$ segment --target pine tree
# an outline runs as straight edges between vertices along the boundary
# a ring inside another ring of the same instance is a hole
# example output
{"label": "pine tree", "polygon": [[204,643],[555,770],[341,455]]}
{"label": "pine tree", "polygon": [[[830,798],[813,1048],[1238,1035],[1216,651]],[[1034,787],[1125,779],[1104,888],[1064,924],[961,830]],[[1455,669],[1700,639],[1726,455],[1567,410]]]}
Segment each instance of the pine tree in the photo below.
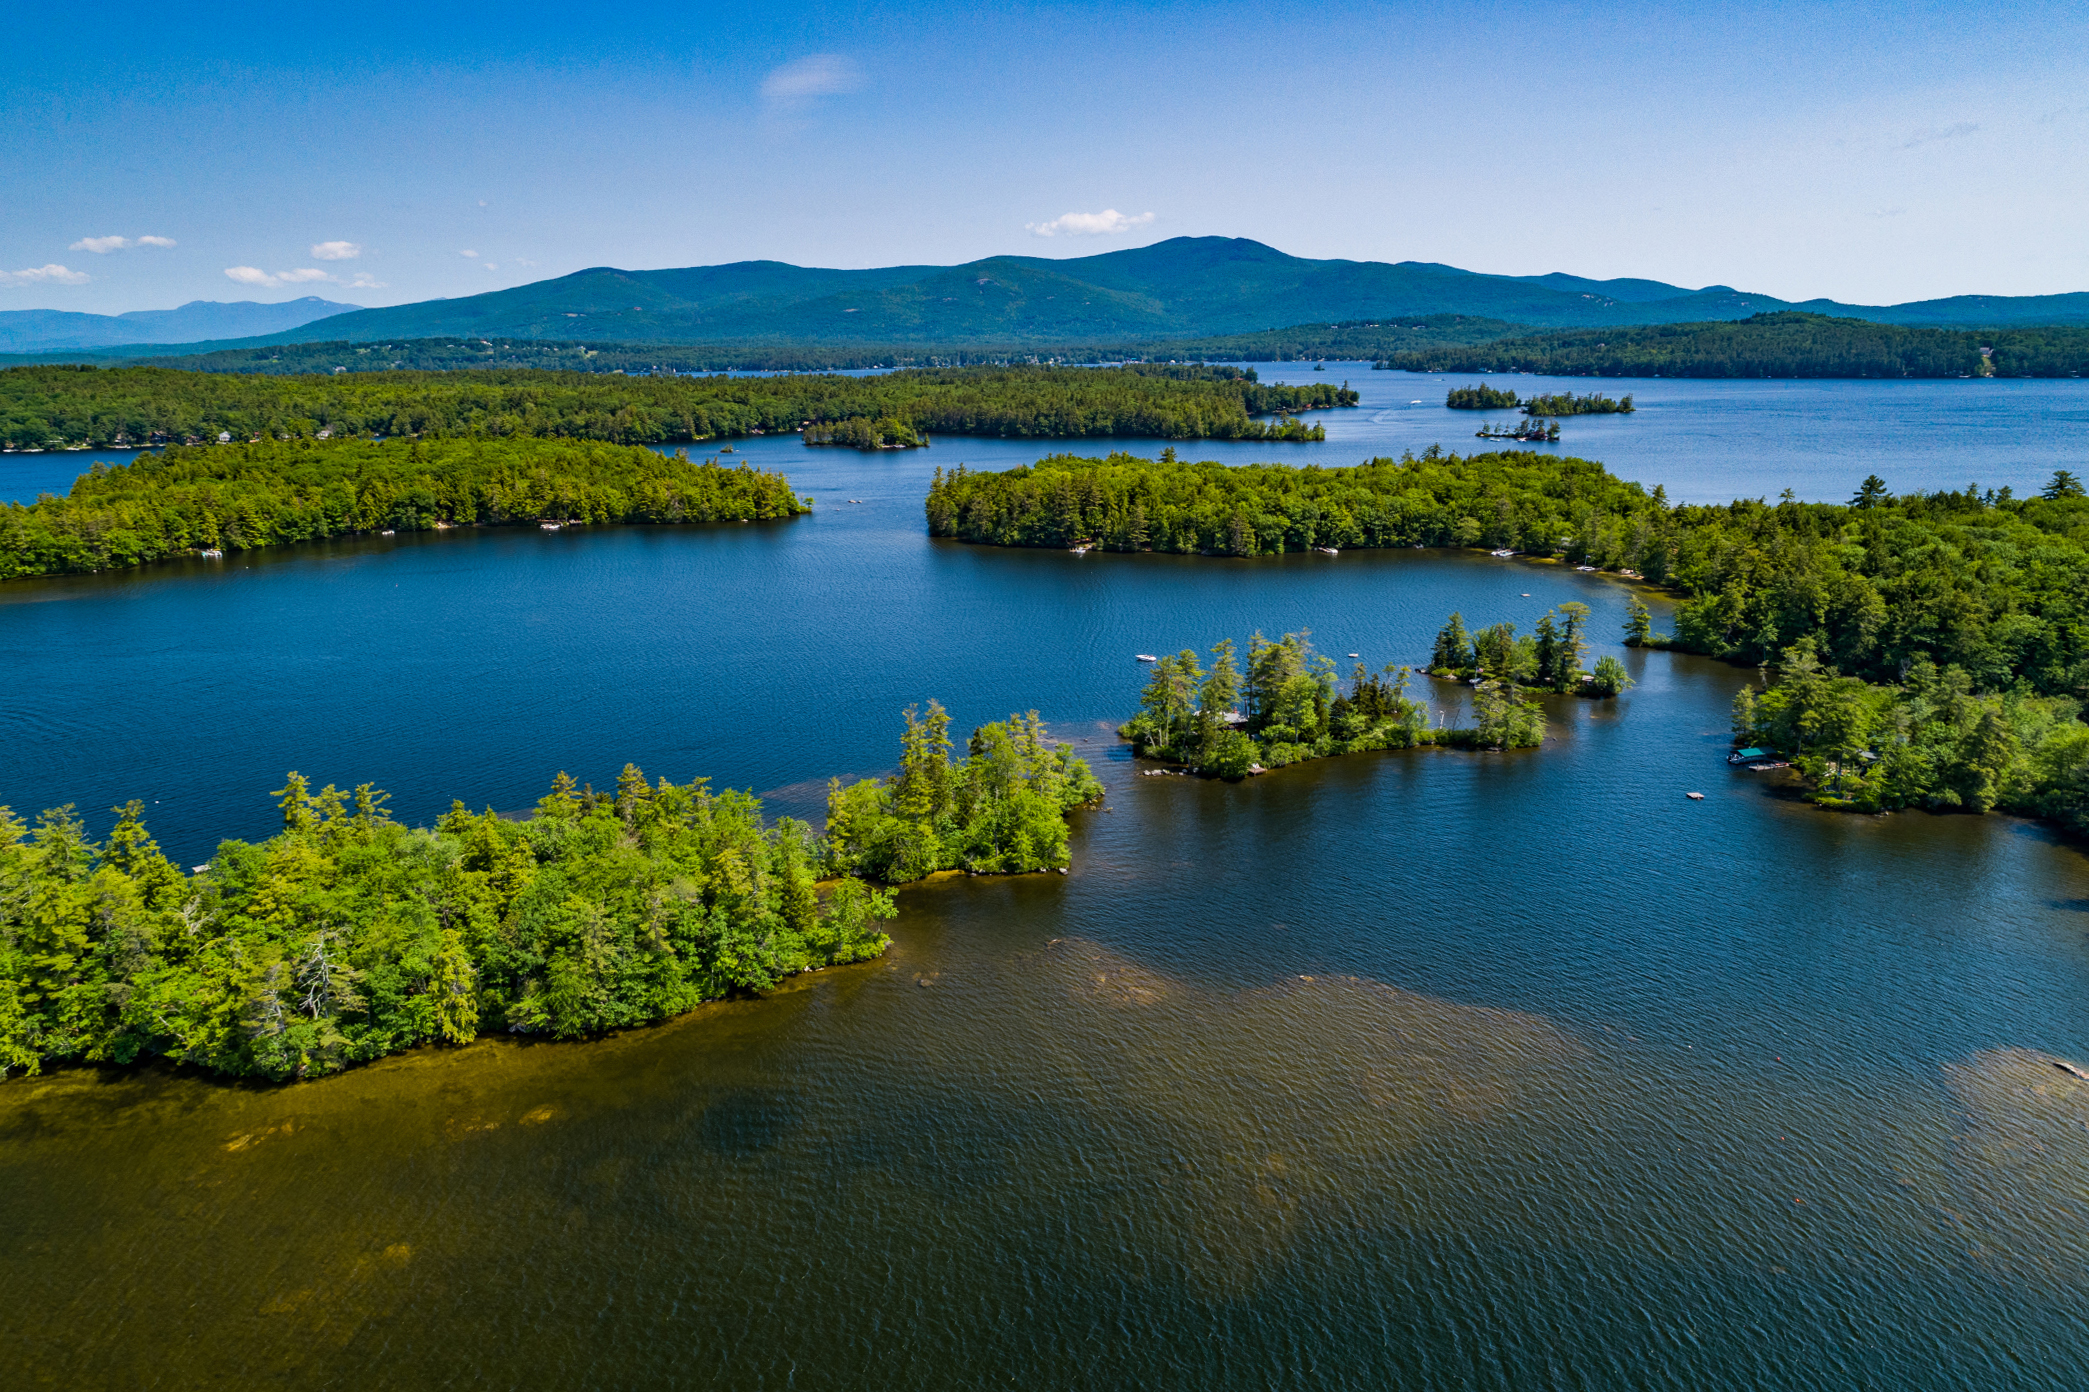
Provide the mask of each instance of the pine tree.
{"label": "pine tree", "polygon": [[1474,661],[1472,641],[1463,623],[1461,614],[1454,611],[1436,638],[1429,665],[1432,672],[1461,673],[1471,667]]}
{"label": "pine tree", "polygon": [[1638,647],[1647,645],[1651,637],[1651,612],[1636,596],[1629,596],[1626,622],[1624,626],[1625,646]]}

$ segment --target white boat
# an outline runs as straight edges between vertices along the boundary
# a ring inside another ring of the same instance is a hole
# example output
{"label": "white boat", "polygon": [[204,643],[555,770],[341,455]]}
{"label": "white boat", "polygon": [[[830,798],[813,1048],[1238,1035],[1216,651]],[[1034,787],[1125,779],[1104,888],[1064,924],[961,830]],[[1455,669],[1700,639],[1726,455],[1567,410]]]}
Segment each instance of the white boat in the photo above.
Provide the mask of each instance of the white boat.
{"label": "white boat", "polygon": [[207,559],[222,559],[224,554],[222,550],[218,548],[207,548],[200,551],[200,557]]}
{"label": "white boat", "polygon": [[1335,556],[1339,554],[1338,548],[1330,547],[1319,547],[1317,546],[1312,549],[1318,553],[1331,556]]}
{"label": "white boat", "polygon": [[556,531],[561,529],[561,524],[556,522],[541,522],[540,529],[548,531]]}
{"label": "white boat", "polygon": [[1352,652],[1347,654],[1348,658],[1355,659],[1360,658],[1360,653]]}
{"label": "white boat", "polygon": [[1493,550],[1490,554],[1496,557],[1503,558],[1513,557],[1515,553],[1510,549],[1506,549]]}
{"label": "white boat", "polygon": [[1140,653],[1135,655],[1137,660],[1141,662],[1155,662],[1159,660],[1156,655]]}
{"label": "white boat", "polygon": [[1595,572],[1597,568],[1590,565],[1582,565],[1575,568],[1579,572]]}

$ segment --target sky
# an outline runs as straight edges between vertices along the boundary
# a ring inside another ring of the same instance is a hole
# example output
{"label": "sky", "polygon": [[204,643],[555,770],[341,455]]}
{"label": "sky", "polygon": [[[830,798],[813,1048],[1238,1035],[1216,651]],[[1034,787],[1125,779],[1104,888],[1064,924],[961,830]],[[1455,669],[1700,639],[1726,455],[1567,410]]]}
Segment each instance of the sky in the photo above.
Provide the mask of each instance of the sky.
{"label": "sky", "polygon": [[648,269],[764,258],[832,267],[958,263],[989,255],[1079,256],[1184,235],[1249,236],[1299,256],[1434,261],[1494,273],[1629,276],[1857,303],[2089,290],[2089,4],[1617,4],[834,4],[400,5],[108,4],[81,11],[41,4],[12,13],[0,101],[0,308],[119,312],[210,300],[323,298],[368,306],[473,294],[601,265]]}

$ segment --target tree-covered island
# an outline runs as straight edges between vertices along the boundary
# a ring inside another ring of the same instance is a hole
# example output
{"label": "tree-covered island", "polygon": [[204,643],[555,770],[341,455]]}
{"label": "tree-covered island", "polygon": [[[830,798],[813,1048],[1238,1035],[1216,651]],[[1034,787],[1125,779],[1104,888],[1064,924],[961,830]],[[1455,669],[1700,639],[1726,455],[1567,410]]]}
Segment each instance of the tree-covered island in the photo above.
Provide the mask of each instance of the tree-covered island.
{"label": "tree-covered island", "polygon": [[1545,718],[1510,672],[1489,672],[1474,684],[1472,727],[1434,726],[1428,702],[1407,696],[1411,668],[1390,666],[1374,674],[1358,663],[1343,691],[1332,659],[1313,652],[1308,632],[1291,633],[1272,643],[1257,632],[1248,640],[1243,671],[1232,639],[1214,645],[1208,671],[1192,648],[1154,661],[1138,714],[1118,729],[1139,757],[1177,763],[1192,771],[1229,779],[1341,754],[1436,745],[1472,749],[1529,748],[1542,744]]}
{"label": "tree-covered island", "polygon": [[1520,399],[1516,391],[1494,388],[1481,383],[1472,386],[1452,388],[1447,394],[1445,406],[1450,409],[1479,410],[1513,409],[1520,405]]}
{"label": "tree-covered island", "polygon": [[1554,417],[1591,414],[1633,414],[1636,409],[1632,395],[1628,393],[1617,399],[1600,393],[1551,393],[1530,398],[1523,403],[1522,410],[1530,417]]}
{"label": "tree-covered island", "polygon": [[238,550],[381,531],[420,531],[472,525],[746,522],[789,518],[811,510],[781,473],[692,461],[685,450],[670,456],[644,447],[528,437],[511,439],[276,441],[167,449],[113,468],[97,465],[63,499],[47,495],[30,505],[0,504],[0,579],[126,567],[191,552]]}
{"label": "tree-covered island", "polygon": [[1325,438],[1323,429],[1296,420],[1297,413],[1356,405],[1357,392],[1328,383],[1294,387],[1261,383],[1252,369],[1180,364],[1133,364],[1106,368],[1011,366],[908,370],[879,375],[653,376],[515,369],[449,372],[398,371],[287,376],[246,376],[152,368],[19,367],[0,370],[0,447],[25,450],[195,443],[328,437],[542,437],[653,445],[810,431],[809,441],[875,448],[934,435],[1063,438],[1102,436],[1293,441]]}
{"label": "tree-covered island", "polygon": [[1539,618],[1531,634],[1518,637],[1515,624],[1503,621],[1469,634],[1460,613],[1454,612],[1435,638],[1427,670],[1433,675],[1478,683],[1497,681],[1513,689],[1540,690],[1556,694],[1609,698],[1634,684],[1620,661],[1609,655],[1599,659],[1592,670],[1582,668],[1587,646],[1585,636],[1590,607],[1577,601],[1567,601]]}
{"label": "tree-covered island", "polygon": [[946,867],[1005,874],[1067,866],[1066,812],[1103,791],[1084,763],[1047,739],[1034,713],[981,727],[961,764],[948,761],[947,719],[933,703],[925,721],[910,713],[900,774],[836,789],[827,834],[786,817],[770,825],[753,794],[647,778],[627,765],[613,791],[598,793],[561,774],[530,816],[514,820],[456,804],[430,829],[393,821],[380,790],[320,788],[294,773],[276,794],[283,829],[262,843],[228,840],[191,876],[160,853],[134,800],[98,844],[69,806],[44,812],[34,829],[0,806],[0,1077],[53,1064],[165,1058],[225,1075],[287,1080],[316,1076],[428,1042],[462,1043],[488,1031],[575,1038],[659,1021],[736,991],[766,991],[791,974],[878,956],[889,943],[879,924],[895,915],[893,895],[865,879],[898,885]]}

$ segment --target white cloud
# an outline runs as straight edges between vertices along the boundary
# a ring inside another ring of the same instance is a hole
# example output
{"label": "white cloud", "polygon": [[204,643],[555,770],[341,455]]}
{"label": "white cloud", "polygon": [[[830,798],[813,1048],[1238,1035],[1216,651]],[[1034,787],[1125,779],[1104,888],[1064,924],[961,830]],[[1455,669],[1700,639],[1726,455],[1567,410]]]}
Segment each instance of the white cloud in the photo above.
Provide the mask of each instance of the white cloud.
{"label": "white cloud", "polygon": [[310,247],[310,255],[315,259],[329,261],[353,260],[359,258],[363,249],[359,244],[343,240],[321,242]]}
{"label": "white cloud", "polygon": [[142,236],[134,240],[118,235],[87,237],[70,244],[68,250],[83,251],[101,255],[130,247],[147,247],[170,248],[177,244],[173,239],[156,236]]}
{"label": "white cloud", "polygon": [[483,264],[488,271],[497,271],[498,267],[496,263],[487,262]]}
{"label": "white cloud", "polygon": [[[224,275],[239,283],[262,288],[274,288],[282,285],[317,282],[339,282],[337,277],[317,268],[301,268],[270,273],[251,266],[240,266],[225,269]],[[356,284],[375,284],[360,274],[354,279]]]}
{"label": "white cloud", "polygon": [[460,256],[467,259],[479,259],[480,253],[475,250],[466,249],[459,252]]}
{"label": "white cloud", "polygon": [[0,272],[0,286],[19,286],[35,284],[53,284],[76,285],[87,283],[91,278],[87,274],[71,270],[62,265],[51,263],[40,267],[28,268],[13,272]]}
{"label": "white cloud", "polygon": [[799,110],[821,97],[856,91],[863,85],[863,74],[854,61],[840,54],[812,54],[785,64],[773,70],[762,82],[761,93],[764,103],[773,109]]}
{"label": "white cloud", "polygon": [[1027,228],[1034,236],[1051,237],[1062,234],[1078,236],[1121,233],[1154,222],[1155,214],[1151,212],[1129,216],[1111,208],[1097,213],[1069,212],[1048,222],[1026,224]]}

